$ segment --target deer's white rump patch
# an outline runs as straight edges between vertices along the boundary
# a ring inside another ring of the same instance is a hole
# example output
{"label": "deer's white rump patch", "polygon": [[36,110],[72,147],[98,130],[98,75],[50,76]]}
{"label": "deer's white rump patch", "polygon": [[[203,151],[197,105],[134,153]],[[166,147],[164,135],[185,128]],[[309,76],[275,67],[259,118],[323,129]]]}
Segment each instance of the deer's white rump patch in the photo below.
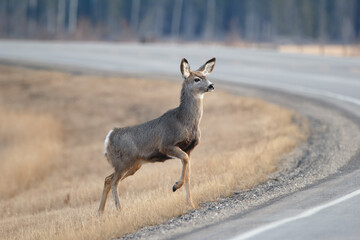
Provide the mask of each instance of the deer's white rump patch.
{"label": "deer's white rump patch", "polygon": [[108,133],[105,139],[104,144],[104,154],[105,156],[107,152],[107,148],[109,144],[109,138],[111,134],[113,131],[113,129],[111,129]]}

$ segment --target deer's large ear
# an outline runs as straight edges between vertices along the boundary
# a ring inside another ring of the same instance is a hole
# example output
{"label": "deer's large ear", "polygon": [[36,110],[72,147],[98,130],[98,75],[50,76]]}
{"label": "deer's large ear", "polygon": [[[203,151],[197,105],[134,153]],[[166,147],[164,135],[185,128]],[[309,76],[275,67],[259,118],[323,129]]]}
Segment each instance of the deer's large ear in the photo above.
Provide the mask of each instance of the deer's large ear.
{"label": "deer's large ear", "polygon": [[216,58],[213,58],[209,60],[196,71],[198,71],[205,75],[206,75],[212,72],[212,71],[214,67],[216,62]]}
{"label": "deer's large ear", "polygon": [[188,62],[185,58],[183,58],[180,65],[180,69],[182,74],[185,78],[188,78],[189,77],[191,72],[190,71],[190,66]]}

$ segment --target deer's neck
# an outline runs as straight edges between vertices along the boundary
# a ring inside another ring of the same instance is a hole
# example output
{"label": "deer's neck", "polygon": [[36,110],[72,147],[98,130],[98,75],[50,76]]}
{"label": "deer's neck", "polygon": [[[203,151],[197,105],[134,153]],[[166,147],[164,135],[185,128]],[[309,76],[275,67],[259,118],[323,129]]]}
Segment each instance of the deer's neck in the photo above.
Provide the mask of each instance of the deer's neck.
{"label": "deer's neck", "polygon": [[180,117],[184,124],[191,125],[197,128],[201,120],[203,111],[203,94],[196,96],[195,96],[190,93],[183,87],[182,91],[181,92],[181,100],[179,108]]}

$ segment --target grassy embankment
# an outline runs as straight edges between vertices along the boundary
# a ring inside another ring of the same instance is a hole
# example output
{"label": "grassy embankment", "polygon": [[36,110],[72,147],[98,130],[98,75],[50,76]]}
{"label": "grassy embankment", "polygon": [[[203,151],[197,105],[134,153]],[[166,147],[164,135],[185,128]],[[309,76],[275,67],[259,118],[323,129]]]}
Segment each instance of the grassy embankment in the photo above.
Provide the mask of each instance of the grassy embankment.
{"label": "grassy embankment", "polygon": [[[181,163],[177,160],[145,165],[133,176],[120,183],[119,188],[120,196],[124,209],[120,214],[115,211],[113,202],[110,197],[103,217],[97,217],[96,213],[101,195],[104,178],[113,171],[103,156],[103,139],[111,127],[132,125],[152,119],[178,104],[181,84],[168,82],[93,76],[74,75],[53,71],[43,71],[1,66],[0,73],[0,239],[103,239],[120,236],[147,225],[160,223],[186,212],[190,209],[186,204],[184,188],[174,193],[171,190],[181,171]],[[202,124],[202,141],[198,148],[194,150],[191,161],[192,171],[192,190],[195,203],[215,200],[221,195],[230,195],[235,190],[247,189],[265,180],[270,172],[274,172],[282,156],[306,139],[306,130],[302,129],[292,120],[298,117],[294,112],[260,100],[236,96],[219,91],[205,95],[204,104],[204,114]]]}

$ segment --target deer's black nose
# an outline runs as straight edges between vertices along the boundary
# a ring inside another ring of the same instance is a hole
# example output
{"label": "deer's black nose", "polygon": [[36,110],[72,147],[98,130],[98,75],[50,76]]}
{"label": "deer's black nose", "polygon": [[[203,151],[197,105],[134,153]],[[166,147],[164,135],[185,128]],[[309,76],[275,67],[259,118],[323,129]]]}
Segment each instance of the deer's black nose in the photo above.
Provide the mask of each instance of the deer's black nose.
{"label": "deer's black nose", "polygon": [[216,89],[214,87],[214,84],[210,84],[208,87],[208,91]]}

